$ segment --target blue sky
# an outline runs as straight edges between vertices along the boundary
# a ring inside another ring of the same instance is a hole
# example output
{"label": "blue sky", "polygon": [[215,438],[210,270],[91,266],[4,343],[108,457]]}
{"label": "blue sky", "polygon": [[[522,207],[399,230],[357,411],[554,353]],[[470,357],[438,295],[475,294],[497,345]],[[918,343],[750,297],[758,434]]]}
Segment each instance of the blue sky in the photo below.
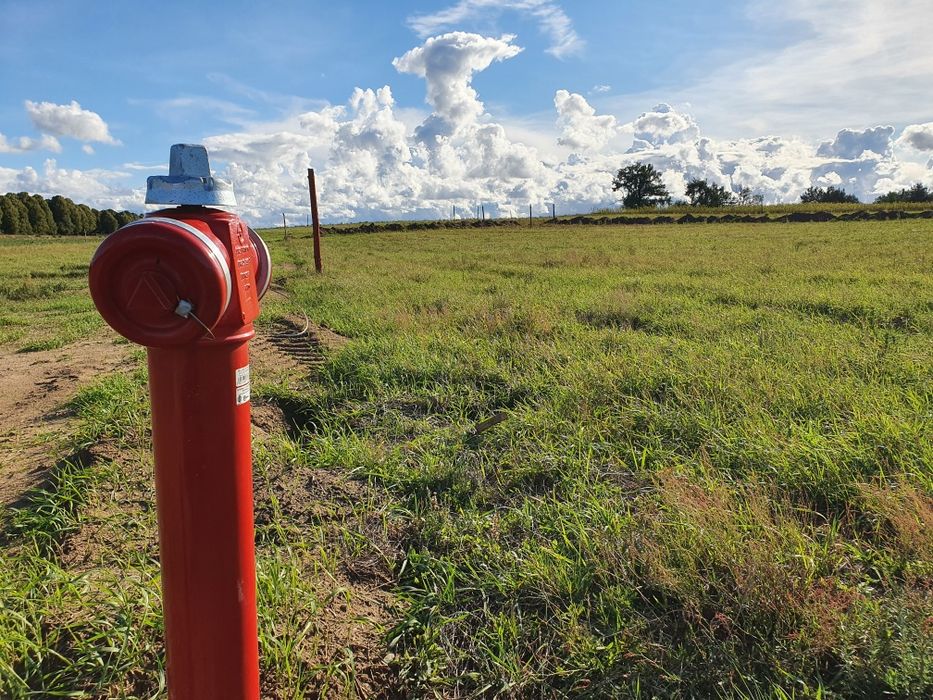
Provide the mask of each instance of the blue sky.
{"label": "blue sky", "polygon": [[321,172],[324,215],[333,220],[430,216],[483,201],[498,213],[556,202],[564,209],[586,210],[612,203],[611,172],[627,162],[644,159],[657,165],[676,194],[690,177],[704,176],[732,188],[751,187],[771,201],[794,199],[809,184],[838,184],[865,198],[919,180],[930,182],[933,151],[933,49],[924,29],[933,26],[933,6],[926,0],[751,0],[715,3],[572,0],[470,0],[382,2],[189,2],[125,3],[0,0],[3,34],[0,50],[0,189],[60,193],[96,205],[141,209],[146,175],[164,171],[170,143],[207,142],[218,174],[234,181],[244,213],[260,222],[303,209],[301,173],[308,166]]}

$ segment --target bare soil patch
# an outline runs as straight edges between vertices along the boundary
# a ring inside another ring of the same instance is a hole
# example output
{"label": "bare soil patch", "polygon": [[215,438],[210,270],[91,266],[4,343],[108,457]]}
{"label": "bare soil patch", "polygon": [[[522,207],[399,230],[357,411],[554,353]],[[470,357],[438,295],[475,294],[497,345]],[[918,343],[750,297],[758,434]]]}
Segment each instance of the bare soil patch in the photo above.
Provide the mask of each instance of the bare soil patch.
{"label": "bare soil patch", "polygon": [[[390,673],[383,636],[394,620],[394,597],[389,591],[393,578],[387,562],[394,548],[393,539],[383,528],[376,495],[367,484],[347,478],[342,472],[328,469],[295,469],[282,465],[256,484],[256,522],[259,527],[271,524],[277,510],[271,505],[275,501],[290,524],[310,533],[323,544],[323,550],[339,560],[339,568],[326,574],[322,572],[313,547],[306,552],[310,559],[302,563],[313,583],[321,610],[314,618],[313,628],[317,643],[301,647],[301,659],[311,667],[327,668],[352,658],[355,671],[353,678],[354,688],[345,688],[341,679],[325,679],[323,673],[315,682],[328,683],[331,689],[321,697],[391,697]],[[278,697],[274,689],[266,687],[264,697]]]}
{"label": "bare soil patch", "polygon": [[0,376],[3,380],[0,395],[0,504],[7,506],[19,500],[25,492],[41,483],[54,464],[59,441],[68,434],[68,425],[73,415],[64,407],[81,386],[88,384],[101,374],[131,369],[131,346],[117,342],[117,336],[108,329],[92,339],[85,340],[57,349],[25,353],[17,352],[10,348],[0,348]]}
{"label": "bare soil patch", "polygon": [[[23,353],[7,347],[0,348],[0,505],[9,506],[19,501],[26,492],[42,483],[60,454],[61,440],[67,437],[72,416],[66,405],[79,389],[103,374],[132,369],[131,354],[134,346],[121,342],[112,330],[104,329],[97,336],[56,349]],[[348,339],[296,316],[275,323],[269,332],[260,331],[251,345],[251,354],[259,377],[304,376],[323,362],[323,351],[342,346]],[[275,407],[260,404],[253,407],[254,425],[262,431],[276,423],[277,417],[265,418]]]}

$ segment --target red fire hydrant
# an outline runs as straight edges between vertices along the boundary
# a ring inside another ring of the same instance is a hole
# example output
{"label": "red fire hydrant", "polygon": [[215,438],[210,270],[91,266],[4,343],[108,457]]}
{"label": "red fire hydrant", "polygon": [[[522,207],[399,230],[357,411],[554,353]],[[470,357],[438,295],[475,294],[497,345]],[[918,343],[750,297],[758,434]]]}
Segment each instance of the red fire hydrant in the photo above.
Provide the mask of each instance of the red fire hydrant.
{"label": "red fire hydrant", "polygon": [[205,205],[234,205],[231,185],[211,177],[205,148],[181,144],[172,146],[169,177],[149,177],[146,203],[183,205],[155,212],[114,232],[99,246],[90,264],[89,283],[93,300],[104,319],[122,336],[147,347],[169,693],[173,700],[256,700],[259,696],[259,678],[250,428],[250,378],[248,343],[271,272],[268,250],[260,238],[237,216]]}

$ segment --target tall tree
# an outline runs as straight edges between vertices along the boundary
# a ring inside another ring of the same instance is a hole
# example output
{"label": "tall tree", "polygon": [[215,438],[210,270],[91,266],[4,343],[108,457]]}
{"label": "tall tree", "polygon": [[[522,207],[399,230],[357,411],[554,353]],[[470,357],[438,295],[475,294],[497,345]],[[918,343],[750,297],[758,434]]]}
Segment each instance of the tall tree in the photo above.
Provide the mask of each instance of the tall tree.
{"label": "tall tree", "polygon": [[118,220],[114,211],[110,209],[106,209],[101,211],[99,215],[97,230],[100,234],[108,235],[116,231],[119,226]]}
{"label": "tall tree", "polygon": [[750,187],[744,186],[735,194],[736,203],[741,206],[756,205],[762,205],[764,202],[764,196],[759,193],[753,193]]}
{"label": "tall tree", "polygon": [[48,202],[56,227],[56,232],[60,235],[73,235],[79,233],[78,228],[76,220],[75,222],[76,207],[72,200],[59,195],[55,195]]}
{"label": "tall tree", "polygon": [[5,234],[16,234],[27,235],[32,233],[32,228],[29,221],[28,212],[26,206],[17,195],[11,193],[0,196],[0,231]]}
{"label": "tall tree", "polygon": [[121,227],[127,224],[140,218],[140,216],[132,212],[127,211],[123,210],[116,213],[117,220],[118,222],[118,226]]}
{"label": "tall tree", "polygon": [[722,207],[733,203],[733,194],[720,185],[710,184],[707,180],[695,178],[688,183],[686,189],[686,194],[689,199],[692,206],[711,207]]}
{"label": "tall tree", "polygon": [[98,212],[87,205],[78,203],[77,208],[76,220],[78,228],[78,232],[83,235],[93,233],[97,230],[98,220]]}
{"label": "tall tree", "polygon": [[15,194],[25,206],[27,211],[32,234],[37,235],[53,235],[57,232],[53,216],[46,200],[39,195],[31,195],[25,192]]}
{"label": "tall tree", "polygon": [[670,194],[661,179],[661,174],[650,164],[637,163],[620,169],[613,180],[612,187],[613,191],[624,190],[623,207],[628,208],[637,208],[654,207],[669,204],[671,200]]}

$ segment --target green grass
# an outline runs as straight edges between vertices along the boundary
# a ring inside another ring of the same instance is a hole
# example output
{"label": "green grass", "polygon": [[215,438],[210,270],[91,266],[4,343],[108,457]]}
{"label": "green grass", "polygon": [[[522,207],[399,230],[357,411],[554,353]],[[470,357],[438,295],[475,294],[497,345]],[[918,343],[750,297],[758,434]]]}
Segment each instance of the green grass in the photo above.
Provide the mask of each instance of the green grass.
{"label": "green grass", "polygon": [[[375,657],[388,664],[382,687],[405,697],[574,697],[923,698],[933,692],[933,221],[799,224],[450,230],[324,237],[325,274],[314,275],[310,240],[270,230],[275,282],[290,294],[267,305],[266,315],[299,310],[351,339],[308,385],[290,386],[256,376],[258,396],[288,409],[294,429],[255,449],[261,652],[264,689],[278,697],[353,696],[367,670],[349,647],[327,648],[334,611],[361,594],[344,580],[364,562],[380,561],[396,603],[392,620],[377,629]],[[5,514],[0,575],[0,696],[164,697],[158,584],[143,375],[108,381],[81,394],[74,451],[116,441],[122,456],[62,465],[52,483],[17,514]],[[42,284],[72,281],[9,272],[0,277],[12,297],[9,330],[27,307],[54,319]],[[327,474],[348,474],[362,491],[311,493],[311,504],[291,499]],[[93,532],[111,544],[92,567],[77,564],[73,552]],[[52,276],[64,271],[64,254],[52,243],[26,267]],[[19,347],[59,336],[29,329],[10,342]],[[92,308],[74,287],[75,308]]]}
{"label": "green grass", "polygon": [[[405,532],[394,570],[407,610],[387,638],[403,690],[410,695],[732,696],[921,697],[933,690],[931,615],[933,492],[931,430],[933,349],[933,229],[927,221],[890,223],[748,226],[448,231],[325,238],[325,275],[309,274],[310,247],[304,239],[276,240],[272,255],[297,266],[282,275],[294,298],[311,316],[355,340],[325,368],[321,392],[306,399],[316,434],[343,441],[340,464],[384,489]],[[469,438],[473,425],[500,412],[509,418],[478,437]]]}
{"label": "green grass", "polygon": [[4,547],[0,551],[0,696],[7,698],[48,697],[151,697],[135,691],[148,685],[147,676],[156,677],[155,688],[165,684],[160,652],[162,631],[156,564],[148,558],[110,552],[103,568],[84,570],[66,563],[68,547],[82,528],[101,525],[87,507],[126,480],[117,465],[88,451],[105,439],[124,446],[145,433],[148,417],[144,409],[141,373],[134,377],[114,376],[80,392],[70,405],[78,415],[79,427],[70,440],[74,453],[54,467],[45,486],[34,490],[17,509],[3,512]]}
{"label": "green grass", "polygon": [[[55,466],[46,484],[28,493],[23,503],[0,513],[0,697],[16,699],[36,697],[111,698],[166,698],[160,581],[144,370],[129,375],[111,375],[81,391],[69,406],[77,412],[77,428],[67,441],[74,452]],[[257,584],[263,689],[277,698],[302,698],[311,687],[330,697],[352,696],[356,672],[352,651],[346,646],[324,653],[323,616],[351,600],[351,592],[333,584],[340,565],[359,553],[361,536],[351,523],[340,522],[340,538],[333,537],[337,523],[301,523],[280,508],[275,498],[257,497]],[[304,468],[311,464],[299,446],[284,436],[267,447],[257,446],[254,463],[258,485],[278,481],[284,467]],[[371,499],[357,504],[369,519],[379,508]],[[333,549],[342,537],[347,545]]]}
{"label": "green grass", "polygon": [[9,345],[23,351],[43,350],[57,348],[93,334],[104,326],[87,293],[87,273],[89,261],[100,241],[98,237],[67,237],[63,238],[2,236],[0,240],[0,302],[3,308],[0,312],[0,345]]}

